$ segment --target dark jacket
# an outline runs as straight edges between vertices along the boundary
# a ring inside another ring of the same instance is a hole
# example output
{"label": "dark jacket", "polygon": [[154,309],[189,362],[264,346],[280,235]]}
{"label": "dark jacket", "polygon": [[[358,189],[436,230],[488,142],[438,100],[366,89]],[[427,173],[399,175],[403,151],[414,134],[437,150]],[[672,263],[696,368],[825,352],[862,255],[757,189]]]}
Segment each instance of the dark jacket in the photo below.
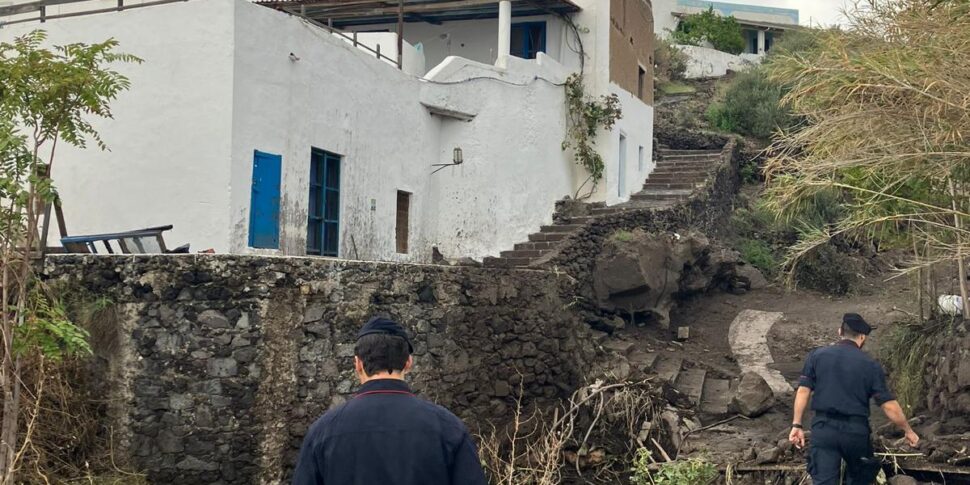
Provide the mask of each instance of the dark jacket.
{"label": "dark jacket", "polygon": [[454,415],[442,407],[416,397],[403,380],[381,379],[365,382],[353,399],[327,412],[312,425],[304,440],[293,479],[293,485],[486,485],[485,479],[474,444],[464,424]]}
{"label": "dark jacket", "polygon": [[843,340],[836,344],[814,350],[807,359],[798,385],[814,390],[810,406],[817,413],[868,418],[870,409],[869,404],[871,398],[878,406],[895,399],[887,387],[885,374],[880,364],[873,359],[850,340]]}

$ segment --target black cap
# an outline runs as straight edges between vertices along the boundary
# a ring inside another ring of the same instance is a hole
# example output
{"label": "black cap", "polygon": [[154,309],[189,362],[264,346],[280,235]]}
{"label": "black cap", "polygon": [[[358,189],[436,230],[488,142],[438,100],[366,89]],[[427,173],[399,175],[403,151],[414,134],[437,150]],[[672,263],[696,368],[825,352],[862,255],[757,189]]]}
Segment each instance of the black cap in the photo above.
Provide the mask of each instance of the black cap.
{"label": "black cap", "polygon": [[409,352],[413,354],[413,347],[403,327],[396,322],[383,317],[372,317],[360,330],[357,335],[358,340],[364,336],[374,334],[386,334],[401,337],[408,343]]}
{"label": "black cap", "polygon": [[860,334],[869,335],[873,328],[859,315],[854,313],[846,313],[843,317],[843,324],[850,329]]}

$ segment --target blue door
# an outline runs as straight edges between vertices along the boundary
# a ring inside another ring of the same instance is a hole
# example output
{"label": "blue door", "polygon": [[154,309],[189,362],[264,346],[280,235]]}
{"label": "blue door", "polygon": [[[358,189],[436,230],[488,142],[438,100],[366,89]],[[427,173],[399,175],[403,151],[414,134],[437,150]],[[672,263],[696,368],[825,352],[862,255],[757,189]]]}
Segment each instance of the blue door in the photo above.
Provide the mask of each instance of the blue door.
{"label": "blue door", "polygon": [[307,247],[307,254],[337,257],[339,252],[339,240],[340,170],[341,156],[332,153],[314,148],[311,152],[308,222]]}
{"label": "blue door", "polygon": [[254,154],[251,196],[249,233],[249,246],[255,248],[262,248],[279,249],[279,243],[281,164],[282,160],[281,156],[256,150]]}

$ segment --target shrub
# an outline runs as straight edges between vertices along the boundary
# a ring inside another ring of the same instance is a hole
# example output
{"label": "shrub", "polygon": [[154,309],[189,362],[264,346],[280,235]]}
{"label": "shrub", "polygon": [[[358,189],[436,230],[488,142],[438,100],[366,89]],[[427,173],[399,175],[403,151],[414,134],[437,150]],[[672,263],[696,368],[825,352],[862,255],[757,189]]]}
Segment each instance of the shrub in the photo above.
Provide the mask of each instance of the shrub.
{"label": "shrub", "polygon": [[763,274],[770,277],[776,275],[778,270],[778,260],[771,246],[765,241],[753,239],[743,239],[738,244],[738,250],[741,254],[743,260],[760,270]]}
{"label": "shrub", "polygon": [[784,91],[780,85],[770,81],[762,69],[753,69],[739,74],[723,89],[719,101],[712,104],[707,111],[707,118],[717,129],[753,137],[764,140],[769,139],[776,130],[787,128],[793,123],[790,111],[782,102]]}
{"label": "shrub", "polygon": [[685,79],[688,57],[686,54],[667,40],[655,36],[654,42],[655,48],[654,56],[655,68],[655,75],[660,81],[667,82]]}
{"label": "shrub", "polygon": [[636,453],[631,480],[635,485],[707,485],[713,482],[719,477],[719,473],[715,465],[703,459],[695,458],[662,463],[656,472],[650,472],[650,461],[651,451],[641,447]]}
{"label": "shrub", "polygon": [[714,12],[713,7],[701,13],[688,15],[679,24],[677,30],[673,32],[672,37],[675,42],[690,45],[700,45],[708,41],[715,49],[733,54],[741,54],[745,48],[745,43],[741,27],[733,16],[723,17]]}
{"label": "shrub", "polygon": [[840,296],[849,293],[856,284],[860,271],[860,262],[843,253],[830,243],[819,246],[812,252],[801,258],[794,269],[795,278],[798,284],[804,287]]}

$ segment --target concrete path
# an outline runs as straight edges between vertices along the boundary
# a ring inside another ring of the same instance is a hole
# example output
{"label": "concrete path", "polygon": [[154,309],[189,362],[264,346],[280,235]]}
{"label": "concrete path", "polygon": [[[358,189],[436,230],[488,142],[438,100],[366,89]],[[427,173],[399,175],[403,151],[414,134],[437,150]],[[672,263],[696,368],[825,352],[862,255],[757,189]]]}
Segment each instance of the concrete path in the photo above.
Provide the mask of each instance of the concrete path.
{"label": "concrete path", "polygon": [[766,312],[754,310],[742,310],[730,325],[729,334],[729,344],[739,366],[743,372],[754,372],[762,376],[772,389],[777,397],[792,393],[793,389],[781,373],[767,366],[774,362],[767,341],[767,335],[772,326],[783,318],[783,314],[778,312]]}

